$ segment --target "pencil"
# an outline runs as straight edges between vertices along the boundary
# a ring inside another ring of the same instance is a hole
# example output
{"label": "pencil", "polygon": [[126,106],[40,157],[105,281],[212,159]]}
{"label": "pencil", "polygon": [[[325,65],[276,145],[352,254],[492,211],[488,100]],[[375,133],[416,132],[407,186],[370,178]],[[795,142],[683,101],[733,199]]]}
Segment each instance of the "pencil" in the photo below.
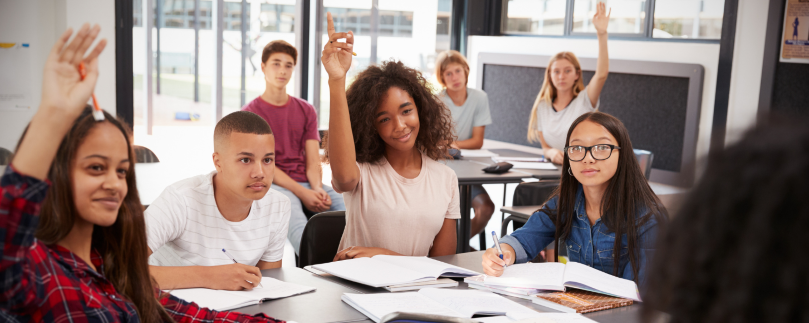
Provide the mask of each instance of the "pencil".
{"label": "pencil", "polygon": [[[101,121],[106,120],[104,116],[103,111],[98,104],[96,97],[94,93],[92,93],[92,99],[94,108],[93,115],[93,116],[96,121]],[[86,76],[86,70],[84,62],[81,62],[79,66],[79,70],[80,74],[82,80],[84,80]]]}

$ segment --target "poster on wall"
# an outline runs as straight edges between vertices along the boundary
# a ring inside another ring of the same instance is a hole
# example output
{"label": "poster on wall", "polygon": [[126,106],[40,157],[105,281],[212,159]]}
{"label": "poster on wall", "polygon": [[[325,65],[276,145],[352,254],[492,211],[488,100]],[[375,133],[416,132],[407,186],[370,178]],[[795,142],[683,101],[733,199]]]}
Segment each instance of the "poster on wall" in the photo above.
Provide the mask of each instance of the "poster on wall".
{"label": "poster on wall", "polygon": [[32,55],[29,43],[7,42],[0,40],[0,111],[21,111],[31,109],[31,92],[29,88],[30,84]]}
{"label": "poster on wall", "polygon": [[784,18],[783,36],[781,50],[780,62],[799,63],[809,63],[809,0],[787,0],[786,8]]}

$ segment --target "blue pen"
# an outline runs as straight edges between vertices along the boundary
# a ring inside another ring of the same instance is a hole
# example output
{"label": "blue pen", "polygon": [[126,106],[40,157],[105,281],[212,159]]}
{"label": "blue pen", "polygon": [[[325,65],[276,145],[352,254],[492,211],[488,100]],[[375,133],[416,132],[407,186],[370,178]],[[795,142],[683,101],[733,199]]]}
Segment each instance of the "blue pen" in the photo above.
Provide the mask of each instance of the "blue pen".
{"label": "blue pen", "polygon": [[[238,263],[232,255],[231,255],[223,248],[222,250],[224,254],[234,262],[234,263]],[[260,281],[259,282],[259,286],[263,288]],[[252,282],[248,281],[249,282],[252,284]]]}
{"label": "blue pen", "polygon": [[[498,239],[495,231],[492,231],[492,235],[494,243],[495,243],[495,247],[497,250],[499,254],[500,259],[503,260],[504,260],[504,256]],[[504,269],[508,265],[504,263]]]}

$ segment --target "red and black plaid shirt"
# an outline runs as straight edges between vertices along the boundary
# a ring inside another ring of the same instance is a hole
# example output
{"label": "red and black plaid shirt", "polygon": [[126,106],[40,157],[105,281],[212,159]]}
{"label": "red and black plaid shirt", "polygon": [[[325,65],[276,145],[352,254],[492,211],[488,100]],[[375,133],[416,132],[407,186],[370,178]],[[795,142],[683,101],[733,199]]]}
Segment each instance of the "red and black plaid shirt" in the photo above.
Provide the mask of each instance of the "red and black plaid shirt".
{"label": "red and black plaid shirt", "polygon": [[[35,239],[35,232],[38,226],[40,206],[50,186],[49,182],[43,181],[18,173],[9,165],[0,181],[0,247],[3,253],[0,259],[0,322],[25,322],[34,321],[57,322],[139,322],[134,305],[123,298],[103,275],[103,261],[94,249],[91,260],[98,272],[69,250],[59,246],[48,246]],[[169,295],[161,298],[160,302],[176,322],[280,322],[262,315],[250,316],[233,312],[217,312]]]}

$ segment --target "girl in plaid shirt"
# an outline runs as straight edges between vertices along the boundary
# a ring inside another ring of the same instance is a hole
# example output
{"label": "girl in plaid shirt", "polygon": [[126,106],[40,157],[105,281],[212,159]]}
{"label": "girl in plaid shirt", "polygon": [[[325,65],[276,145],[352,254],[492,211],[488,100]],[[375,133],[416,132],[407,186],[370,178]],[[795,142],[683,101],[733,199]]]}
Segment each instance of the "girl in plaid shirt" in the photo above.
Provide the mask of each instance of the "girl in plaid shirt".
{"label": "girl in plaid shirt", "polygon": [[[9,322],[45,321],[58,322],[278,322],[262,315],[254,317],[232,312],[217,312],[160,292],[148,271],[145,225],[134,176],[134,160],[129,133],[122,123],[105,112],[105,121],[95,122],[91,108],[85,106],[98,78],[98,57],[107,43],[103,39],[84,57],[101,29],[97,25],[91,28],[86,23],[68,45],[72,30],[66,31],[55,44],[45,63],[41,104],[24,135],[11,164],[0,181],[0,247],[3,253],[0,263],[0,321]],[[82,80],[77,69],[81,62],[87,67],[87,76]]]}

